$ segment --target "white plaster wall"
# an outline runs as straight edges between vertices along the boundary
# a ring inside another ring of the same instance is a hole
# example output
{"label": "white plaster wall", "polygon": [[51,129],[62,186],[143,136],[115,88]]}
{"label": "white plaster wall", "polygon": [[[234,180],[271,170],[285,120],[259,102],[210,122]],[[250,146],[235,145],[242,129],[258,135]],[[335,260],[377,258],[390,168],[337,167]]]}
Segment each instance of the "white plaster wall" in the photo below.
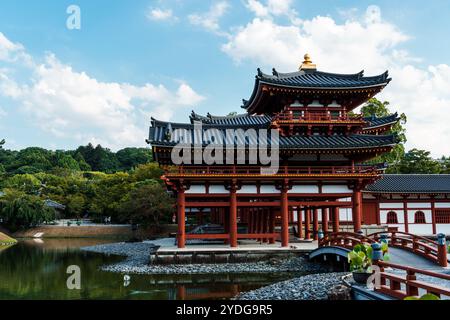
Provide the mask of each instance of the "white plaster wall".
{"label": "white plaster wall", "polygon": [[236,191],[239,194],[247,194],[245,193],[255,194],[257,193],[257,189],[256,185],[242,185],[241,189]]}
{"label": "white plaster wall", "polygon": [[280,191],[276,189],[274,185],[261,185],[260,188],[260,192],[263,193],[274,193],[279,194],[280,192]]}
{"label": "white plaster wall", "polygon": [[191,185],[189,189],[184,192],[187,194],[206,194],[206,189],[204,185]]}
{"label": "white plaster wall", "polygon": [[288,191],[288,193],[311,193],[315,194],[319,193],[319,189],[317,185],[294,185],[291,190]]}
{"label": "white plaster wall", "polygon": [[443,203],[445,202],[441,203],[435,203],[435,208],[450,208],[450,203],[448,202]]}
{"label": "white plaster wall", "polygon": [[352,193],[352,190],[347,187],[348,186],[342,185],[323,185],[322,188],[322,192],[325,193],[332,193],[330,194],[337,193]]}
{"label": "white plaster wall", "polygon": [[352,209],[348,208],[340,208],[339,211],[339,217],[340,221],[352,221]]}
{"label": "white plaster wall", "polygon": [[389,224],[388,226],[392,228],[396,228],[399,230],[397,231],[404,232],[405,230],[404,225],[402,224]]}
{"label": "white plaster wall", "polygon": [[210,185],[209,188],[209,193],[212,194],[227,194],[229,193],[228,189],[227,191],[223,185]]}
{"label": "white plaster wall", "polygon": [[437,223],[436,228],[437,233],[443,233],[447,235],[450,235],[450,224],[438,224]]}
{"label": "white plaster wall", "polygon": [[408,208],[419,208],[417,209],[426,208],[431,208],[431,203],[415,203],[409,202],[411,203],[407,203]]}
{"label": "white plaster wall", "polygon": [[403,209],[403,203],[380,203],[380,209],[389,208]]}
{"label": "white plaster wall", "polygon": [[409,232],[413,234],[420,235],[430,235],[433,233],[432,226],[431,224],[409,224]]}

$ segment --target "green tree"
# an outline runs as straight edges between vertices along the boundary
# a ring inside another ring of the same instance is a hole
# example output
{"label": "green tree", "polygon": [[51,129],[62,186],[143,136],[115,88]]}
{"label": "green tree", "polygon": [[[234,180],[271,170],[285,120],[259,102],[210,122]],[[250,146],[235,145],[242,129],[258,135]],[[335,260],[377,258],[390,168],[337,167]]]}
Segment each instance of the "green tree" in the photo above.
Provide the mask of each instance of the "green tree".
{"label": "green tree", "polygon": [[163,174],[164,174],[164,170],[161,169],[157,163],[153,162],[137,166],[132,172],[132,176],[134,181],[143,181],[153,179],[160,181],[162,183],[160,179]]}
{"label": "green tree", "polygon": [[122,201],[121,206],[122,220],[129,220],[135,223],[141,224],[145,227],[158,227],[162,222],[166,223],[170,221],[174,208],[174,199],[169,196],[162,186],[158,183],[150,183],[138,186],[132,190],[128,196]]}
{"label": "green tree", "polygon": [[152,155],[151,150],[143,148],[124,148],[126,149],[119,150],[116,154],[118,160],[120,164],[120,169],[125,171],[130,170],[134,168],[139,165],[149,163],[152,159]]}
{"label": "green tree", "polygon": [[[403,157],[405,153],[405,149],[404,145],[407,141],[406,134],[406,130],[404,127],[407,121],[406,115],[404,113],[400,115],[400,121],[393,125],[391,129],[387,134],[394,134],[399,138],[399,143],[395,146],[391,152],[380,156],[369,162],[372,163],[382,163],[386,162],[392,165],[396,165]],[[368,118],[373,116],[378,117],[384,117],[388,116],[392,114],[389,108],[390,103],[387,101],[382,102],[376,98],[372,98],[361,108],[361,112],[363,116]],[[393,170],[392,169],[388,169],[387,173]]]}
{"label": "green tree", "polygon": [[45,206],[43,202],[39,197],[13,192],[10,190],[5,196],[0,199],[0,214],[6,227],[12,231],[15,231],[24,228],[32,227],[44,222],[48,222],[53,220],[55,216],[55,211],[52,209]]}
{"label": "green tree", "polygon": [[436,174],[441,172],[441,164],[437,161],[430,157],[430,152],[416,149],[413,149],[408,152],[405,155],[398,164],[394,167],[396,173],[409,174]]}
{"label": "green tree", "polygon": [[38,194],[41,187],[41,183],[39,179],[37,179],[34,175],[30,174],[21,174],[15,175],[10,177],[3,182],[2,181],[2,186],[11,189],[15,189],[28,194]]}

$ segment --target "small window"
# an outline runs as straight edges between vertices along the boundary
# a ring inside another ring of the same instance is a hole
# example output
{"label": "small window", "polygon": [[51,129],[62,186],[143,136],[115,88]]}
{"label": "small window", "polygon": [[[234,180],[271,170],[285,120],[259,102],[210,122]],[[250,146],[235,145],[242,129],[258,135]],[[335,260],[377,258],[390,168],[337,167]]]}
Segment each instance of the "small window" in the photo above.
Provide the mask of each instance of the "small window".
{"label": "small window", "polygon": [[387,218],[387,223],[390,224],[398,224],[398,222],[397,213],[392,211],[390,211],[389,213],[388,211]]}
{"label": "small window", "polygon": [[424,212],[420,211],[417,211],[415,214],[414,223],[417,224],[425,224],[426,222],[425,216]]}

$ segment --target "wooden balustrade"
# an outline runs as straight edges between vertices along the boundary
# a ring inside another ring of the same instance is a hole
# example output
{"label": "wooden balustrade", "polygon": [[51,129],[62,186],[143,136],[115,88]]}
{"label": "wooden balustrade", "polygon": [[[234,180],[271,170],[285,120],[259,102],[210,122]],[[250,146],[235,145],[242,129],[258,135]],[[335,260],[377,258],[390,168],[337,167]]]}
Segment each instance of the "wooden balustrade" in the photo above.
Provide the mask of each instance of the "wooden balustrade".
{"label": "wooden balustrade", "polygon": [[412,252],[436,263],[444,267],[448,266],[447,265],[447,257],[441,257],[442,253],[439,249],[438,244],[434,241],[427,238],[411,234],[404,232],[395,231],[393,232],[378,232],[367,236],[378,242],[381,240],[382,235],[386,235],[390,246],[398,248]]}
{"label": "wooden balustrade", "polygon": [[[441,281],[450,281],[450,275],[409,267],[382,261],[377,261],[374,263],[380,267],[380,287],[375,287],[375,291],[379,292],[398,299],[403,299],[407,297],[414,296],[418,297],[426,293],[430,293],[442,298],[450,298],[450,287],[438,286],[440,285],[416,279],[418,275],[428,276]],[[404,271],[405,274],[396,274],[385,272],[386,268],[394,269]]]}
{"label": "wooden balustrade", "polygon": [[[331,174],[377,174],[382,172],[382,166],[354,165],[356,166],[333,166],[329,167],[313,166],[303,167],[285,166],[281,166],[278,171],[273,173],[279,175],[291,175],[312,174],[316,175]],[[166,173],[168,175],[225,175],[260,175],[268,170],[264,168],[256,166],[252,167],[246,166],[223,166],[189,167],[179,166],[170,168]]]}
{"label": "wooden balustrade", "polygon": [[325,235],[323,239],[320,239],[319,246],[339,246],[352,249],[354,245],[362,243],[369,243],[380,242],[382,238],[382,235],[386,235],[386,238],[389,242],[389,246],[409,251],[413,253],[421,256],[443,267],[447,267],[447,255],[446,246],[440,246],[434,241],[427,238],[403,232],[396,231],[394,232],[380,232],[364,236],[359,234],[347,232],[332,233]]}
{"label": "wooden balustrade", "polygon": [[298,115],[283,113],[284,114],[279,114],[273,117],[272,121],[322,121],[345,122],[354,121],[363,123],[363,115],[350,116],[346,115],[342,116],[336,116],[324,113],[322,114],[306,113],[303,117],[302,115]]}
{"label": "wooden balustrade", "polygon": [[349,249],[353,249],[356,245],[365,243],[370,244],[375,242],[374,240],[365,236],[356,233],[346,232],[340,232],[338,233],[330,233],[326,234],[323,238],[319,240],[319,247],[328,246],[332,246],[343,247]]}

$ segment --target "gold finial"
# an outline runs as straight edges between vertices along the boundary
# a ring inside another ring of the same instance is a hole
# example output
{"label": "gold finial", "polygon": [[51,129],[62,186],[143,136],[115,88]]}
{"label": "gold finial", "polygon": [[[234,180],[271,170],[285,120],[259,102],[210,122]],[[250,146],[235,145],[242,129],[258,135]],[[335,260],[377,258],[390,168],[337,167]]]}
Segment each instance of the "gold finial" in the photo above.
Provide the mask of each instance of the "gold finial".
{"label": "gold finial", "polygon": [[307,52],[304,56],[304,60],[302,64],[299,69],[300,71],[307,70],[316,70],[316,64],[313,64],[310,56]]}

